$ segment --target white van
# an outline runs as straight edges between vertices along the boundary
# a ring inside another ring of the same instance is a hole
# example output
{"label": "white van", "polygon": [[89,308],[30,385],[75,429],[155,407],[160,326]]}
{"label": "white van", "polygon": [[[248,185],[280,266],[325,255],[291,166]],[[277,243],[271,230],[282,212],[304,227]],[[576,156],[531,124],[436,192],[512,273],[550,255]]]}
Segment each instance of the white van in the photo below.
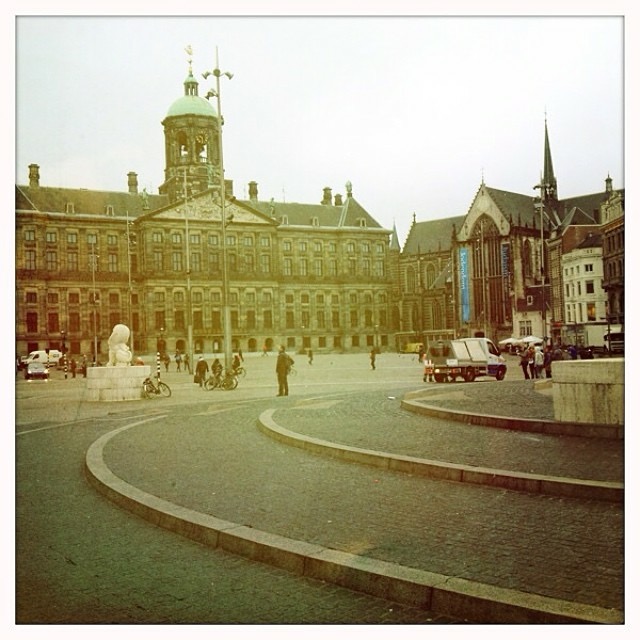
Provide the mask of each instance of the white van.
{"label": "white van", "polygon": [[63,355],[61,351],[54,349],[47,350],[37,350],[30,352],[25,363],[28,364],[34,361],[38,361],[50,366],[57,366]]}

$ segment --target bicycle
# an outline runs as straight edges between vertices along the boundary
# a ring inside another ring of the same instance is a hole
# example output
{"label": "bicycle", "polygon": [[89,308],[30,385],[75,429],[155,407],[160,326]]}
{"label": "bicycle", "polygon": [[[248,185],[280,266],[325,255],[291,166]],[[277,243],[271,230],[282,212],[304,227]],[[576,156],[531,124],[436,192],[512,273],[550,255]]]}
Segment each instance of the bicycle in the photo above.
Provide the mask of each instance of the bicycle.
{"label": "bicycle", "polygon": [[143,397],[150,399],[155,395],[161,395],[165,397],[170,397],[172,392],[168,385],[158,379],[157,384],[149,377],[147,377],[142,384]]}
{"label": "bicycle", "polygon": [[241,377],[242,378],[246,377],[247,372],[244,366],[239,366],[234,370],[234,374],[239,378]]}
{"label": "bicycle", "polygon": [[238,378],[233,372],[228,371],[223,374],[216,375],[212,375],[204,382],[204,388],[209,391],[218,388],[225,390],[234,390],[238,385]]}

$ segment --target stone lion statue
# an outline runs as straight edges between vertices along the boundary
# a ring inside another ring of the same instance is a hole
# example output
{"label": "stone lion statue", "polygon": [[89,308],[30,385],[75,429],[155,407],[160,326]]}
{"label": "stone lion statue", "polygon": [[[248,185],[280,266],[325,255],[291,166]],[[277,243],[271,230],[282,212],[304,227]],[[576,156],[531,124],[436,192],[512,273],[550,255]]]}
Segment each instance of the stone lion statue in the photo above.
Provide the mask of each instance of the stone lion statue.
{"label": "stone lion statue", "polygon": [[127,343],[130,336],[130,330],[125,324],[118,324],[113,327],[112,333],[108,341],[109,351],[109,358],[106,366],[126,366],[130,365],[132,358],[132,354]]}

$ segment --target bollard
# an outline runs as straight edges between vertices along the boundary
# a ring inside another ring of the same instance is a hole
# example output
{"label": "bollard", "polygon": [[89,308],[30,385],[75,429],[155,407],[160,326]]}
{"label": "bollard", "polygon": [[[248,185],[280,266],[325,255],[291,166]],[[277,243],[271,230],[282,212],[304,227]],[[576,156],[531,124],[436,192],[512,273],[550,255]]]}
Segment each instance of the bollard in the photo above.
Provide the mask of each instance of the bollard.
{"label": "bollard", "polygon": [[159,381],[160,377],[160,352],[157,352],[156,359],[157,371],[156,376]]}
{"label": "bollard", "polygon": [[63,354],[64,368],[64,378],[66,381],[67,377],[68,368],[67,365],[67,359],[66,354]]}

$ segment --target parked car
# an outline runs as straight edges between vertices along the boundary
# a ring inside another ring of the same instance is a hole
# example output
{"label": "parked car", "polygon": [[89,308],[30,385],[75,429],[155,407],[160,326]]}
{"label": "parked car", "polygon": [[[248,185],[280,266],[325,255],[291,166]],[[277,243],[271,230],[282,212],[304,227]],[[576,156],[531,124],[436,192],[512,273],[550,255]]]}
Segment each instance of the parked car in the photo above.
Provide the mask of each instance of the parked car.
{"label": "parked car", "polygon": [[36,379],[47,380],[49,379],[49,370],[47,366],[43,363],[36,360],[28,363],[25,369],[25,380],[32,380]]}

